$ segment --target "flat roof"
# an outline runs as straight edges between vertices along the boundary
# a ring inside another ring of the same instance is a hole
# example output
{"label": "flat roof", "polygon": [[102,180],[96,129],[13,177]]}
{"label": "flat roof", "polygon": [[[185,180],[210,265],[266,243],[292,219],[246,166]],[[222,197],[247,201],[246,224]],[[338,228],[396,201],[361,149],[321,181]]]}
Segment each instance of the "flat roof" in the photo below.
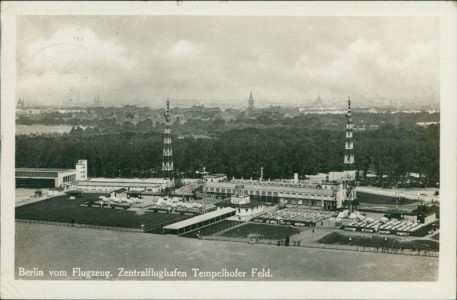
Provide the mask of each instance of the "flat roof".
{"label": "flat roof", "polygon": [[28,172],[76,172],[76,170],[74,169],[53,168],[52,168],[15,168],[15,171]]}
{"label": "flat roof", "polygon": [[221,209],[204,214],[200,215],[172,224],[162,227],[165,229],[176,230],[195,224],[215,218],[222,215],[236,211],[236,209],[230,207],[226,207]]}
{"label": "flat roof", "polygon": [[265,202],[257,201],[251,201],[247,203],[241,204],[235,204],[231,203],[231,200],[223,200],[223,201],[215,203],[216,206],[221,207],[234,207],[239,208],[237,207],[244,208],[250,208],[257,207],[263,205],[265,205]]}
{"label": "flat roof", "polygon": [[167,180],[166,179],[158,178],[105,178],[101,177],[99,178],[91,178],[86,182],[99,183],[136,183],[161,184],[166,182]]}
{"label": "flat roof", "polygon": [[202,187],[204,185],[196,183],[191,183],[193,184],[186,185],[179,188],[175,190],[175,194],[187,193],[191,193],[196,190]]}
{"label": "flat roof", "polygon": [[158,183],[138,182],[124,182],[120,181],[114,182],[98,182],[84,181],[79,183],[78,182],[78,186],[97,186],[114,187],[125,186],[146,187],[159,187],[162,185]]}

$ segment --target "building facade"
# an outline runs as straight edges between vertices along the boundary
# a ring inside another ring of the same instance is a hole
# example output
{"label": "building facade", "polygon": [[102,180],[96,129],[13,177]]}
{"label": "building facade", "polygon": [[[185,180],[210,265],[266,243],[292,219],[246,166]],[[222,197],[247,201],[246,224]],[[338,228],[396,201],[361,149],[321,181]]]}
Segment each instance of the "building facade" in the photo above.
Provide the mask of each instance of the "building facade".
{"label": "building facade", "polygon": [[79,190],[97,192],[109,192],[120,189],[126,189],[126,191],[133,191],[131,190],[140,191],[146,193],[160,193],[166,188],[171,186],[172,184],[170,180],[159,178],[143,178],[145,179],[137,178],[91,178],[88,180],[79,182],[77,185],[77,189]]}
{"label": "building facade", "polygon": [[244,185],[244,195],[250,196],[250,200],[268,202],[274,204],[280,204],[293,205],[330,210],[334,209],[341,208],[345,197],[345,191],[341,182],[323,182],[320,184],[308,184],[303,182],[293,183],[286,183],[263,181],[239,180],[233,180],[226,182],[205,182],[204,190],[209,198],[232,198],[236,193],[236,186],[241,184]]}
{"label": "building facade", "polygon": [[88,173],[87,165],[88,167],[87,160],[84,160],[80,159],[76,164],[76,180],[79,181],[83,181],[87,180],[88,176],[87,171]]}
{"label": "building facade", "polygon": [[87,160],[80,159],[76,164],[74,169],[52,168],[16,168],[15,171],[16,187],[51,188],[71,189],[77,182],[87,180]]}
{"label": "building facade", "polygon": [[28,187],[59,188],[68,189],[74,184],[77,179],[77,171],[74,169],[63,169],[41,168],[16,168],[15,173],[16,187]]}

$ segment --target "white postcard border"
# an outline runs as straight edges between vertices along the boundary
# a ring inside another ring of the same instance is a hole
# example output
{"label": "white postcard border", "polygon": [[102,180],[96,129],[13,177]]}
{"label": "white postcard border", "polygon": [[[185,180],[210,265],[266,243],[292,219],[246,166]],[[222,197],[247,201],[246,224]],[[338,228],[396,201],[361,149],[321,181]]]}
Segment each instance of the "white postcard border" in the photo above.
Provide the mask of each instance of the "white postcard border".
{"label": "white postcard border", "polygon": [[[128,298],[199,298],[203,299],[254,298],[258,299],[299,298],[326,299],[330,298],[349,299],[407,298],[420,299],[451,298],[455,297],[456,251],[456,140],[457,58],[457,11],[455,3],[449,2],[260,2],[167,2],[163,3],[129,2],[3,2],[2,7],[2,57],[1,123],[2,127],[1,182],[2,201],[1,206],[1,295],[5,298],[49,298],[113,299]],[[441,138],[440,163],[442,211],[441,216],[439,276],[438,282],[413,283],[391,282],[255,282],[161,281],[135,282],[117,281],[104,282],[82,281],[27,281],[14,279],[14,204],[15,102],[16,71],[15,46],[16,15],[98,15],[257,15],[288,16],[439,16],[441,21],[441,82]]]}

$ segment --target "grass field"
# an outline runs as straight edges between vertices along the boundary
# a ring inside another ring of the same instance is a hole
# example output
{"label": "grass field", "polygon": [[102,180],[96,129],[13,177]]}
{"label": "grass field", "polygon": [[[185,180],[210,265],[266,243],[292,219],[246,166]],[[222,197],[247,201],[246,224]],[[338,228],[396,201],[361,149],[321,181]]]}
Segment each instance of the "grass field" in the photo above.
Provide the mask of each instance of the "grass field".
{"label": "grass field", "polygon": [[366,193],[358,191],[357,194],[357,199],[360,203],[377,204],[385,204],[400,205],[404,205],[413,203],[416,201],[408,199],[402,198],[401,198],[399,202],[397,203],[395,198],[393,197],[381,195]]}
{"label": "grass field", "polygon": [[220,235],[228,237],[246,238],[250,234],[259,234],[264,238],[268,240],[279,240],[284,239],[300,232],[300,229],[285,226],[262,224],[258,224],[248,223],[248,224],[241,226],[225,232]]}
{"label": "grass field", "polygon": [[139,214],[135,212],[115,209],[104,209],[92,207],[83,207],[79,205],[85,202],[98,199],[99,194],[84,194],[82,198],[71,200],[65,196],[61,196],[22,206],[16,208],[16,219],[22,219],[48,221],[56,222],[71,223],[72,218],[76,224],[84,224],[104,226],[131,228],[141,229],[141,225],[145,225],[146,229],[162,223],[183,218],[183,216],[177,215],[149,213]]}
{"label": "grass field", "polygon": [[385,239],[386,237],[372,236],[372,239],[368,236],[349,236],[343,235],[337,232],[333,232],[321,238],[318,242],[320,243],[327,244],[354,245],[354,246],[377,247],[383,247],[393,249],[401,249],[402,247],[405,249],[412,249],[432,251],[439,251],[439,243],[434,241],[428,240],[423,240],[401,241],[397,239],[387,237],[387,241]]}
{"label": "grass field", "polygon": [[[217,278],[213,280],[267,280],[280,281],[284,280],[303,281],[421,281],[437,280],[438,259],[429,257],[408,256],[377,253],[319,249],[299,247],[281,247],[266,245],[203,240],[183,238],[170,235],[159,235],[36,224],[16,223],[15,261],[16,275],[19,267],[30,269],[36,267],[45,271],[45,277],[16,277],[21,279],[80,280],[85,278],[72,274],[71,270],[76,267],[86,270],[110,270],[113,275],[109,280],[160,280],[156,277],[118,277],[118,268],[121,267],[129,270],[151,268],[158,270],[179,268],[179,270],[187,272],[189,276],[185,278],[167,277],[163,280],[211,280],[211,278],[199,278],[192,275],[192,268],[199,268],[203,271],[220,271],[222,267],[232,271],[236,268],[248,272],[247,278]],[[270,268],[273,278],[251,277],[251,268]],[[50,277],[47,270],[66,270],[68,277]],[[106,279],[99,277],[90,280]]]}

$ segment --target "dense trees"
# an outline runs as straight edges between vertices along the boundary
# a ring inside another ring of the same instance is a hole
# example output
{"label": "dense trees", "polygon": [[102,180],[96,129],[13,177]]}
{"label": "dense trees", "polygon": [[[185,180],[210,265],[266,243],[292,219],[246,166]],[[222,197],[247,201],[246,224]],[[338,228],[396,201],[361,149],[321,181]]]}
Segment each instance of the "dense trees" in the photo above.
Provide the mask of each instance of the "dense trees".
{"label": "dense trees", "polygon": [[[173,138],[173,149],[175,168],[180,172],[187,172],[189,176],[203,167],[212,172],[226,173],[230,176],[259,178],[260,174],[260,167],[264,166],[264,179],[291,178],[296,171],[300,176],[343,169],[344,131],[340,130],[304,128],[299,125],[256,128],[238,128],[224,131],[224,120],[218,119],[205,122],[214,139]],[[146,177],[159,175],[162,159],[162,135],[160,125],[151,131],[151,121],[140,122],[136,126],[124,123],[116,126],[114,119],[112,124],[106,124],[102,127],[82,129],[74,128],[69,134],[50,136],[16,136],[16,167],[46,167],[73,168],[77,159],[86,158],[89,164],[89,176],[124,177]],[[439,181],[439,126],[432,125],[427,128],[417,127],[398,126],[388,123],[375,130],[360,131],[355,133],[356,168],[363,174],[370,170],[376,172],[378,182],[383,180],[383,175],[388,175],[391,183],[404,182],[408,173],[415,172],[425,176],[427,184],[434,184]],[[200,122],[199,125],[202,132],[204,128]],[[182,126],[176,123],[173,127]]]}

